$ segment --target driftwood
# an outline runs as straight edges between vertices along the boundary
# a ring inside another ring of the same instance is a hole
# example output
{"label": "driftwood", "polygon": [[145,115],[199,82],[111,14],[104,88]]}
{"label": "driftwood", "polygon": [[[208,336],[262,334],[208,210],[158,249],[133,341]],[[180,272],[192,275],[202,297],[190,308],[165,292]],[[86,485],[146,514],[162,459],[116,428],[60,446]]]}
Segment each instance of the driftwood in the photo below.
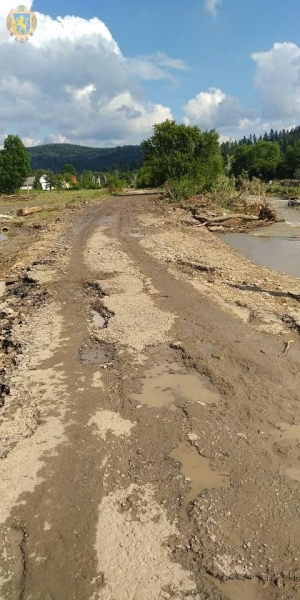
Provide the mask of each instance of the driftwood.
{"label": "driftwood", "polygon": [[13,216],[4,214],[0,214],[0,219],[13,219]]}
{"label": "driftwood", "polygon": [[135,189],[127,191],[121,192],[113,192],[113,196],[118,197],[143,196],[156,195],[160,194],[158,190],[155,191],[151,190],[133,190]]}
{"label": "driftwood", "polygon": [[17,210],[17,215],[20,216],[26,216],[31,214],[40,212],[44,210],[46,210],[49,208],[46,206],[36,206],[34,207],[27,207],[21,208]]}
{"label": "driftwood", "polygon": [[211,273],[216,271],[215,267],[208,267],[197,262],[182,259],[178,259],[177,262],[179,264],[185,266],[187,266],[199,271]]}
{"label": "driftwood", "polygon": [[289,340],[291,341],[285,342],[284,347],[284,349],[282,353],[284,357],[287,353],[288,353],[289,349],[292,344],[293,342],[294,344],[294,340]]}
{"label": "driftwood", "polygon": [[224,215],[216,217],[210,218],[207,217],[203,215],[199,215],[195,214],[194,217],[197,220],[202,222],[203,226],[208,225],[219,223],[232,219],[240,219],[244,220],[253,221],[259,220],[258,216],[235,213],[235,214]]}

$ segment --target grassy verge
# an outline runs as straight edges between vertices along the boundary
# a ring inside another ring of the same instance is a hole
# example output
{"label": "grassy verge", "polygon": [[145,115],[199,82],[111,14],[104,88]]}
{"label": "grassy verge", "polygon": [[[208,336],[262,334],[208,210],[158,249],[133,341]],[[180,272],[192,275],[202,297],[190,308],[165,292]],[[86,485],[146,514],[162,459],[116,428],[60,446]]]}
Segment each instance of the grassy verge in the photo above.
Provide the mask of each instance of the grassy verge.
{"label": "grassy verge", "polygon": [[[28,226],[28,225],[43,221],[43,222],[56,217],[58,213],[61,214],[68,210],[78,208],[84,205],[100,201],[108,195],[107,190],[79,190],[58,191],[54,190],[52,191],[36,191],[29,195],[28,200],[24,195],[21,200],[18,196],[12,199],[4,199],[0,197],[0,213],[5,213],[14,216],[13,220],[6,221],[9,227]],[[17,217],[17,210],[25,207],[43,207],[43,210],[24,217]]]}

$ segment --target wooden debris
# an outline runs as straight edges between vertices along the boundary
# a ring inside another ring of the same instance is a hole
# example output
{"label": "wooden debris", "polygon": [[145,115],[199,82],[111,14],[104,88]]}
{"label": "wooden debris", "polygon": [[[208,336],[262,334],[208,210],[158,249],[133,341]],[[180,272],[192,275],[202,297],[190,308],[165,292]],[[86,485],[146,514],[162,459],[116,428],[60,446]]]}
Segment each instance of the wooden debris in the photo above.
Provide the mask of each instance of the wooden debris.
{"label": "wooden debris", "polygon": [[289,340],[291,341],[285,342],[284,349],[282,354],[283,354],[284,357],[288,352],[292,343],[294,343],[294,340]]}
{"label": "wooden debris", "polygon": [[212,224],[221,223],[228,220],[233,219],[239,219],[251,221],[256,221],[260,220],[258,216],[235,213],[231,213],[233,214],[224,215],[210,218],[204,215],[195,214],[194,217],[196,220],[201,221],[204,225],[208,226]]}
{"label": "wooden debris", "polygon": [[50,208],[47,206],[36,206],[32,207],[27,207],[21,208],[17,210],[17,215],[20,216],[25,216],[43,211],[43,210],[47,210]]}
{"label": "wooden debris", "polygon": [[185,266],[187,266],[199,271],[211,273],[215,271],[216,270],[215,267],[208,267],[197,262],[182,259],[178,259],[177,262],[179,264]]}

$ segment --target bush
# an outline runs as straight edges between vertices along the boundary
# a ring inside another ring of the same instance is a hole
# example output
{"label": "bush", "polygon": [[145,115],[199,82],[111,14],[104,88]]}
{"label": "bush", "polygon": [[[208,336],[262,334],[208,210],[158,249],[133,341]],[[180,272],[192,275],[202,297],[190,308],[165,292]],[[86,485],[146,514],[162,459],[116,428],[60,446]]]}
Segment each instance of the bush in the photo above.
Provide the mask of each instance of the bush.
{"label": "bush", "polygon": [[108,189],[109,193],[118,192],[122,191],[126,186],[126,181],[122,180],[124,179],[120,179],[115,175],[110,175],[107,179],[105,186]]}
{"label": "bush", "polygon": [[188,177],[184,177],[179,180],[173,180],[166,182],[165,188],[169,193],[170,201],[175,202],[185,200],[198,193],[199,192],[198,187],[195,181]]}

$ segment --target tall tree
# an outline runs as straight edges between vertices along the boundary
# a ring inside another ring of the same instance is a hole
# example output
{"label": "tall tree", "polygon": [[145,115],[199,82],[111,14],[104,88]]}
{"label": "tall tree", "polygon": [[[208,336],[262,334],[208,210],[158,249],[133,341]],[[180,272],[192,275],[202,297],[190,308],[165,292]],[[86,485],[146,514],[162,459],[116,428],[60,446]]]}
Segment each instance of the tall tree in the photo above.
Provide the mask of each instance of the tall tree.
{"label": "tall tree", "polygon": [[25,180],[30,174],[30,160],[29,155],[23,143],[19,137],[14,135],[8,135],[4,142],[4,148],[0,153],[0,193],[9,194],[15,194],[17,191],[23,184]]}
{"label": "tall tree", "polygon": [[61,170],[61,174],[66,174],[75,175],[76,177],[76,172],[75,167],[71,164],[64,164]]}
{"label": "tall tree", "polygon": [[213,182],[217,175],[223,171],[222,157],[218,140],[219,136],[215,130],[201,132],[198,127],[178,124],[174,121],[169,120],[153,126],[153,135],[141,144],[144,155],[144,165],[142,171],[147,173],[147,179],[152,186],[160,186],[168,180],[180,181],[184,176],[199,182],[199,186],[208,188]]}
{"label": "tall tree", "polygon": [[281,156],[279,144],[276,142],[269,142],[261,140],[257,142],[254,146],[239,146],[234,156],[233,163],[233,172],[236,177],[244,171],[248,173],[250,177],[261,177],[266,180],[274,177],[281,162]]}

